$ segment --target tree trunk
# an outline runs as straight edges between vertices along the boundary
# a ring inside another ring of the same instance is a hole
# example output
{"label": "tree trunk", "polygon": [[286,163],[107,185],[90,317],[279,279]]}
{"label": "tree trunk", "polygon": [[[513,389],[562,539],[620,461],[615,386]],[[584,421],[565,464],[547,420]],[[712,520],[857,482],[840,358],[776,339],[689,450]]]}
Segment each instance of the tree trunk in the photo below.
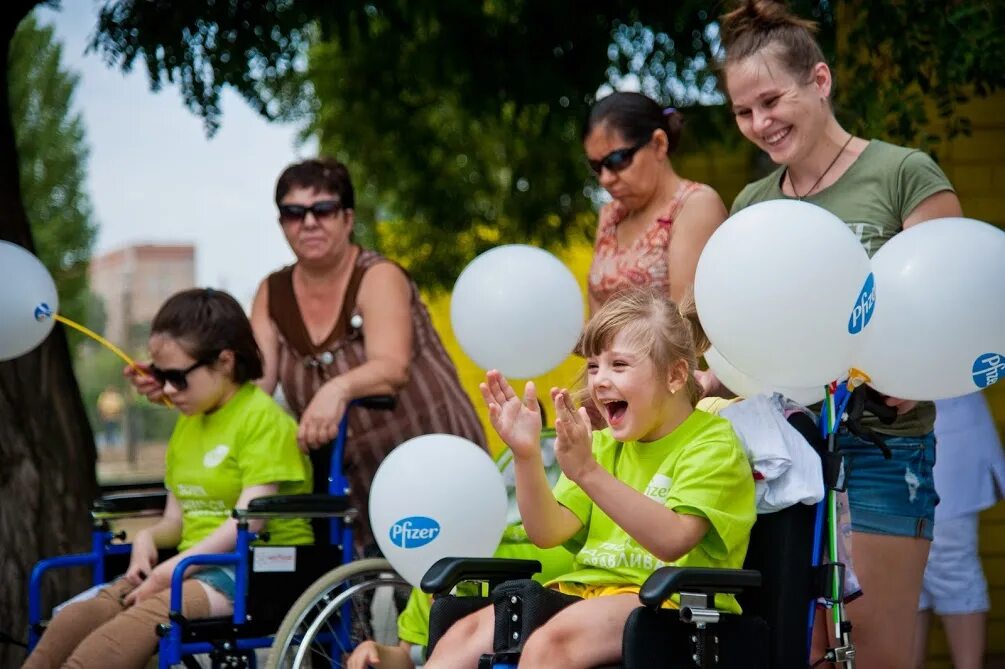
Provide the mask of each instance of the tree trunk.
{"label": "tree trunk", "polygon": [[[42,557],[86,550],[89,544],[88,506],[97,493],[94,441],[74,374],[64,331],[58,325],[39,348],[17,359],[0,363],[0,630],[21,641],[27,638],[27,584],[33,564]],[[19,23],[38,2],[31,0],[6,3],[0,23],[0,79],[0,238],[34,250],[33,241],[20,194],[18,159],[10,112],[8,89],[9,43]],[[55,576],[48,581],[46,592],[48,605],[65,599],[88,585],[80,573]],[[24,657],[22,648],[0,644],[0,667],[18,666]],[[10,286],[17,286],[18,276],[0,276]],[[12,317],[7,314],[0,314],[0,320]]]}

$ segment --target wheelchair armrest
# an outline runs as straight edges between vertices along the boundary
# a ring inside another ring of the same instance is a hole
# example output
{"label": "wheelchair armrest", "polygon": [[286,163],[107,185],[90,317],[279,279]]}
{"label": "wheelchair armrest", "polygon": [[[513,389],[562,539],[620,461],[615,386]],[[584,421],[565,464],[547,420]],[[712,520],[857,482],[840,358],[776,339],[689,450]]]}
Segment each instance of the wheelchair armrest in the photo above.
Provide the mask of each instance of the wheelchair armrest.
{"label": "wheelchair armrest", "polygon": [[370,396],[358,398],[353,401],[353,405],[368,409],[377,410],[394,410],[396,407],[396,397],[388,395],[380,395],[378,396]]}
{"label": "wheelchair armrest", "polygon": [[235,518],[260,518],[293,517],[303,518],[343,516],[354,512],[347,497],[324,494],[303,494],[301,495],[276,495],[259,497],[250,501],[247,509],[234,509],[232,513]]}
{"label": "wheelchair armrest", "polygon": [[442,594],[448,592],[457,584],[464,581],[485,581],[494,584],[509,580],[522,579],[529,579],[532,575],[540,572],[542,568],[541,563],[535,560],[492,558],[459,558],[447,557],[439,560],[431,566],[423,576],[420,586],[425,593]]}
{"label": "wheelchair armrest", "polygon": [[93,501],[91,511],[92,517],[101,518],[116,516],[141,515],[145,513],[162,513],[165,507],[168,494],[166,490],[152,490],[146,491],[110,494]]}
{"label": "wheelchair armrest", "polygon": [[667,566],[656,570],[643,584],[639,593],[640,600],[645,606],[658,607],[672,595],[684,592],[693,592],[705,594],[737,594],[745,589],[761,587],[761,574],[757,570],[702,568],[686,568]]}

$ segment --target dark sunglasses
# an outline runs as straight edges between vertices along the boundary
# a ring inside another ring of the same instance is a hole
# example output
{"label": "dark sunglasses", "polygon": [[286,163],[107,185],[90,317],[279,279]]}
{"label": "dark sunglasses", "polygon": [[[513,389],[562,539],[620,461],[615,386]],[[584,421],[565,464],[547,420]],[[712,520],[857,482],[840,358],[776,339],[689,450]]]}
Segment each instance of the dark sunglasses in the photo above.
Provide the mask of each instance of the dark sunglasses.
{"label": "dark sunglasses", "polygon": [[308,212],[312,214],[317,221],[326,220],[330,220],[336,217],[343,209],[341,203],[336,200],[323,200],[315,203],[309,206],[294,204],[283,204],[279,205],[279,216],[280,222],[284,224],[295,223],[299,223],[304,221]]}
{"label": "dark sunglasses", "polygon": [[216,355],[214,357],[198,361],[192,365],[184,369],[161,369],[151,364],[149,367],[149,371],[152,377],[162,386],[169,382],[177,391],[185,391],[188,387],[187,375],[200,367],[213,363],[216,359]]}
{"label": "dark sunglasses", "polygon": [[598,160],[587,160],[588,164],[595,175],[600,176],[603,169],[607,169],[613,173],[617,173],[626,169],[630,166],[636,153],[650,142],[649,138],[632,146],[615,150]]}

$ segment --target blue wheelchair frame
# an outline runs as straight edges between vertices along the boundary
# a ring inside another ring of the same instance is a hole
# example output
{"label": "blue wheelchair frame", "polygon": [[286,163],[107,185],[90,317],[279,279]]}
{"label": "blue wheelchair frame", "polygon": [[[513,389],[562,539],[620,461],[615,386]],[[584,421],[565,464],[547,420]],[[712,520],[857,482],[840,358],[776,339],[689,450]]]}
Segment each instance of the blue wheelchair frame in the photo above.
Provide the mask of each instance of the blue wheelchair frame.
{"label": "blue wheelchair frame", "polygon": [[[249,561],[251,543],[257,540],[268,541],[268,532],[252,533],[248,527],[249,520],[258,517],[277,517],[274,513],[234,509],[233,516],[239,521],[235,549],[229,553],[193,555],[181,560],[172,573],[169,622],[159,627],[159,668],[164,669],[181,662],[183,657],[219,651],[218,645],[208,641],[184,642],[183,635],[185,619],[182,615],[182,585],[187,568],[197,565],[235,567],[235,594],[231,621],[234,626],[244,625],[250,618],[247,612],[247,593],[250,574]],[[90,552],[54,557],[38,561],[32,571],[29,584],[29,652],[35,647],[41,635],[41,589],[43,577],[49,570],[74,567],[91,567],[94,587],[107,583],[105,559],[112,556],[128,555],[131,551],[131,544],[112,542],[125,539],[125,532],[111,532],[107,521],[96,516]],[[375,397],[356,400],[350,403],[340,422],[329,465],[328,495],[344,498],[349,494],[349,483],[343,472],[343,461],[348,430],[348,413],[353,406],[366,405],[389,409],[395,405],[392,397]],[[341,565],[353,560],[353,535],[350,521],[355,511],[339,513],[297,513],[296,517],[329,517],[330,540],[338,538],[341,549]],[[224,647],[228,651],[244,651],[271,647],[274,638],[270,635],[237,639],[235,647]],[[348,645],[349,633],[348,609],[342,619],[342,628],[336,634],[341,638],[330,641]],[[249,654],[250,665],[255,666],[254,654]]]}

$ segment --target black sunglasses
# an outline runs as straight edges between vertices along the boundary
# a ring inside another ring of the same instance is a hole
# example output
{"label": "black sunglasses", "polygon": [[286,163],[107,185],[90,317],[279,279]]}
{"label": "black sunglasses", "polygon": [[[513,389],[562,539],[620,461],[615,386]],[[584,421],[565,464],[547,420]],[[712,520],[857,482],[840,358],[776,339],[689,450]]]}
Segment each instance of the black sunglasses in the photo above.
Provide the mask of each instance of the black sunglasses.
{"label": "black sunglasses", "polygon": [[636,153],[650,142],[650,139],[646,139],[632,146],[615,150],[598,160],[587,160],[588,163],[595,175],[600,176],[603,169],[605,168],[614,173],[622,171],[628,168],[631,164]]}
{"label": "black sunglasses", "polygon": [[184,369],[161,369],[151,364],[149,370],[152,377],[162,386],[169,382],[177,391],[185,391],[188,387],[187,375],[200,367],[213,363],[216,359],[216,355],[214,357],[201,360]]}
{"label": "black sunglasses", "polygon": [[297,223],[304,221],[308,212],[312,214],[317,221],[334,219],[343,209],[341,203],[336,200],[321,200],[309,206],[294,204],[283,204],[279,205],[279,214],[280,222],[284,224]]}

